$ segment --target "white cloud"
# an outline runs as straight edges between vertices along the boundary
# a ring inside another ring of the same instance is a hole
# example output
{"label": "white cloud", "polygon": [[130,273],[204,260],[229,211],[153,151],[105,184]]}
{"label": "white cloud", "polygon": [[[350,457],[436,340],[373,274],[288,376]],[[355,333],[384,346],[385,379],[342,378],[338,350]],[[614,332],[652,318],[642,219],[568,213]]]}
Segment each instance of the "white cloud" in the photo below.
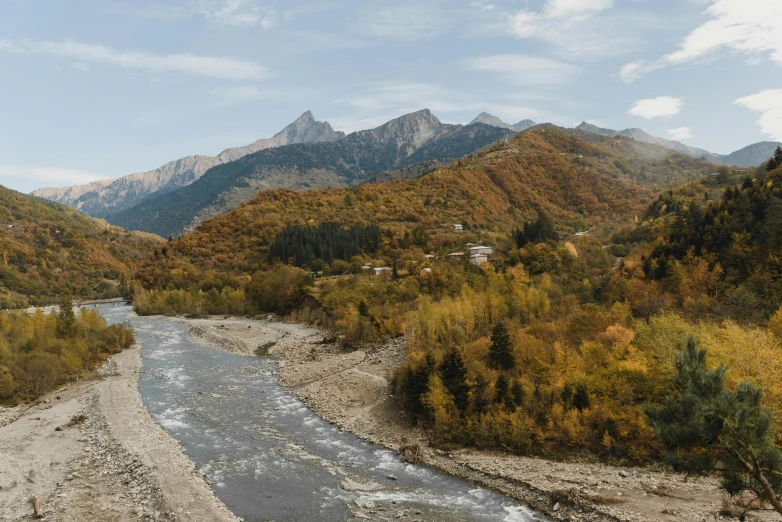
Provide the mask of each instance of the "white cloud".
{"label": "white cloud", "polygon": [[620,78],[626,83],[631,83],[648,73],[661,68],[664,66],[659,62],[649,62],[644,60],[634,61],[623,66],[620,71]]}
{"label": "white cloud", "polygon": [[558,55],[570,59],[591,59],[625,53],[637,46],[637,36],[631,35],[625,29],[629,27],[637,28],[643,20],[618,18],[626,15],[605,16],[600,14],[613,6],[613,0],[548,0],[539,11],[525,9],[505,15],[506,29],[511,35],[521,39],[537,39],[549,44]]}
{"label": "white cloud", "polygon": [[97,180],[108,179],[105,175],[74,169],[55,167],[28,167],[13,165],[0,165],[0,179],[7,179],[12,182],[29,182],[34,180],[38,186],[64,186],[89,183]]}
{"label": "white cloud", "polygon": [[676,98],[668,96],[638,100],[629,111],[629,114],[642,117],[644,119],[667,118],[674,116],[680,112],[683,102],[682,98]]}
{"label": "white cloud", "polygon": [[735,101],[735,103],[756,112],[762,113],[758,123],[762,132],[768,135],[775,141],[782,141],[782,89],[766,90],[759,93],[741,98]]}
{"label": "white cloud", "polygon": [[459,13],[441,9],[439,6],[423,2],[410,2],[406,3],[375,3],[367,4],[360,14],[355,26],[359,32],[376,38],[393,40],[410,41],[424,40],[441,34],[452,24]]}
{"label": "white cloud", "polygon": [[221,25],[244,26],[258,26],[265,30],[279,26],[279,16],[273,8],[264,8],[260,3],[253,0],[195,0],[195,11],[206,18],[211,19]]}
{"label": "white cloud", "polygon": [[196,16],[202,17],[219,25],[230,26],[259,27],[264,30],[278,27],[280,18],[274,7],[264,5],[256,0],[189,0],[185,3],[177,5],[172,2],[149,3],[133,9],[133,13],[141,17],[165,20],[180,20]]}
{"label": "white cloud", "polygon": [[496,6],[492,4],[484,4],[480,2],[471,2],[469,5],[478,9],[481,11],[490,11],[494,10]]}
{"label": "white cloud", "polygon": [[535,119],[542,115],[539,111],[512,100],[507,103],[487,102],[462,93],[456,92],[433,85],[422,83],[390,83],[376,86],[361,96],[334,100],[335,104],[347,105],[356,109],[356,114],[346,114],[345,110],[340,110],[340,116],[328,118],[334,127],[348,132],[362,129],[373,128],[401,115],[427,108],[439,117],[450,114],[462,115],[465,111],[474,112],[474,116],[483,111],[487,111],[506,119],[516,121],[527,118]]}
{"label": "white cloud", "polygon": [[294,89],[264,89],[257,86],[249,85],[226,88],[217,88],[210,91],[210,94],[217,97],[220,101],[220,105],[234,105],[262,101],[297,101],[311,99],[312,95],[306,92]]}
{"label": "white cloud", "polygon": [[692,138],[693,135],[691,127],[680,127],[678,128],[670,129],[666,131],[669,137],[674,140],[686,140]]}
{"label": "white cloud", "polygon": [[582,14],[599,12],[607,9],[613,7],[613,0],[548,0],[544,7],[544,12],[547,16],[559,18],[564,17],[578,16]]}
{"label": "white cloud", "polygon": [[11,53],[18,52],[18,48],[11,42],[7,40],[1,39],[0,40],[0,51],[7,52]]}
{"label": "white cloud", "polygon": [[782,64],[782,4],[779,0],[706,0],[710,5],[705,12],[711,19],[696,28],[681,42],[679,49],[653,62],[637,62],[624,66],[620,74],[623,80],[629,83],[638,79],[641,75],[666,66],[687,63],[703,58],[716,52],[721,49],[725,49],[758,57],[767,52],[772,60]]}
{"label": "white cloud", "polygon": [[469,66],[474,70],[493,72],[505,78],[508,82],[518,86],[567,84],[571,82],[579,72],[578,68],[572,65],[549,59],[530,56],[507,54],[470,59]]}
{"label": "white cloud", "polygon": [[[257,63],[225,57],[212,57],[187,54],[169,54],[165,55],[134,51],[121,51],[106,46],[85,44],[71,41],[54,42],[22,40],[16,48],[22,53],[31,53],[75,59],[84,62],[93,62],[109,64],[121,67],[162,72],[178,72],[230,80],[241,80],[262,78],[268,74],[266,69]],[[0,46],[0,51],[6,50]]]}

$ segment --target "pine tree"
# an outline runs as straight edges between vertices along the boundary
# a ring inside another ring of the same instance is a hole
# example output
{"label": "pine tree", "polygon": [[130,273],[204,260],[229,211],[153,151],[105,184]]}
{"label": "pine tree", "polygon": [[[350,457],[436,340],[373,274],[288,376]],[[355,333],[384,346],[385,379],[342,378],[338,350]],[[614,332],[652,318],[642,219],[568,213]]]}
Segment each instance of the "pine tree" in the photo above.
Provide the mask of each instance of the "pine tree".
{"label": "pine tree", "polygon": [[775,151],[773,157],[777,165],[782,165],[782,147],[778,146]]}
{"label": "pine tree", "polygon": [[726,367],[721,365],[714,369],[707,367],[706,351],[698,349],[697,342],[689,337],[685,350],[676,356],[676,373],[673,377],[673,383],[678,395],[668,397],[662,405],[646,405],[645,411],[655,432],[669,450],[667,461],[677,470],[699,475],[721,474],[721,485],[729,494],[734,495],[749,490],[762,500],[770,502],[776,511],[782,515],[782,453],[774,443],[773,428],[773,412],[763,402],[761,389],[749,382],[742,382],[732,391],[725,387]]}
{"label": "pine tree", "polygon": [[588,390],[585,384],[579,383],[576,387],[575,391],[572,398],[573,406],[580,411],[590,408],[590,400]]}
{"label": "pine tree", "polygon": [[68,296],[64,296],[60,305],[60,310],[56,317],[56,326],[55,333],[58,338],[63,339],[73,339],[76,335],[76,319],[73,310],[73,304],[71,298]]}
{"label": "pine tree", "polygon": [[399,278],[399,276],[397,268],[397,262],[398,261],[394,260],[392,266],[392,279],[394,280],[398,280]]}
{"label": "pine tree", "polygon": [[490,362],[493,367],[505,370],[512,370],[515,366],[515,360],[512,352],[512,348],[510,338],[507,329],[503,323],[498,323],[492,330],[491,340],[492,342],[489,348],[489,358]]}
{"label": "pine tree", "polygon": [[369,310],[367,305],[365,301],[362,299],[359,303],[357,309],[358,312],[360,316],[367,317],[369,316]]}
{"label": "pine tree", "polygon": [[767,163],[766,168],[766,172],[770,172],[776,169],[779,165],[779,163],[772,157]]}
{"label": "pine tree", "polygon": [[451,348],[445,355],[439,367],[440,376],[444,385],[454,397],[454,402],[460,411],[464,412],[469,405],[469,397],[470,387],[466,382],[467,371],[462,357],[459,351],[455,348]]}
{"label": "pine tree", "polygon": [[511,388],[511,394],[513,398],[513,401],[516,406],[522,406],[524,399],[524,392],[523,388],[521,384],[518,380],[515,380]]}
{"label": "pine tree", "polygon": [[504,374],[500,374],[495,383],[495,403],[502,404],[506,402],[508,397],[510,393],[509,383],[507,379]]}

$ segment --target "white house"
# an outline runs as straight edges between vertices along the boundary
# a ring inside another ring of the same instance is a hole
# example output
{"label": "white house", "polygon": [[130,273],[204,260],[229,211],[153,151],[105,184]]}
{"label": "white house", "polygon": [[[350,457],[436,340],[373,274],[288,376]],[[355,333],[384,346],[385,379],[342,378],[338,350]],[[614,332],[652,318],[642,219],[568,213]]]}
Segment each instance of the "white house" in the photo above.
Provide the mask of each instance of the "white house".
{"label": "white house", "polygon": [[446,258],[449,260],[453,260],[457,259],[462,258],[465,256],[465,252],[452,252],[454,253],[447,254]]}
{"label": "white house", "polygon": [[470,257],[469,262],[474,265],[478,266],[488,262],[488,256],[485,254],[472,254],[474,255],[470,255]]}
{"label": "white house", "polygon": [[479,245],[469,248],[468,252],[471,256],[476,254],[491,255],[493,254],[493,249],[490,247]]}
{"label": "white house", "polygon": [[432,268],[426,267],[427,268],[423,268],[420,273],[420,276],[425,276],[432,273],[433,272]]}
{"label": "white house", "polygon": [[377,275],[384,275],[387,271],[389,274],[392,270],[392,269],[388,267],[378,267],[374,268],[374,274]]}
{"label": "white house", "polygon": [[463,231],[463,225],[461,224],[454,224],[453,227],[455,231]]}

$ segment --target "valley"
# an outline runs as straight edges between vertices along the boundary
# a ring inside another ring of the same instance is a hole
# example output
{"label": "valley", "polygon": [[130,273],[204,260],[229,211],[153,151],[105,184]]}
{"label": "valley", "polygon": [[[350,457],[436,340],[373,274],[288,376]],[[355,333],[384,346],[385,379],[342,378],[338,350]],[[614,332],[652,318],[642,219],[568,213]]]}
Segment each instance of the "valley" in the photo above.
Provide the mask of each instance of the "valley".
{"label": "valley", "polygon": [[[728,500],[713,476],[686,481],[663,464],[670,457],[649,412],[673,392],[671,376],[695,337],[711,358],[740,371],[725,373],[724,387],[764,386],[762,413],[782,409],[781,367],[774,356],[782,318],[776,251],[781,149],[759,168],[731,169],[638,137],[522,122],[523,133],[485,114],[466,127],[446,125],[424,110],[375,129],[329,140],[270,147],[208,169],[198,180],[122,211],[160,234],[129,232],[52,202],[7,191],[9,205],[3,294],[10,305],[42,304],[75,287],[82,298],[127,296],[138,316],[121,306],[100,308],[110,322],[129,321],[141,344],[109,358],[94,381],[91,364],[75,365],[70,353],[93,336],[85,325],[63,335],[60,312],[54,321],[38,313],[30,324],[57,332],[0,344],[0,375],[25,384],[54,353],[61,368],[47,377],[42,402],[2,411],[12,421],[0,441],[16,444],[22,432],[53,399],[45,393],[67,382],[74,395],[48,419],[78,429],[52,483],[8,491],[15,510],[29,509],[29,495],[37,494],[64,520],[97,512],[159,520],[287,517],[295,504],[297,517],[435,520],[674,520],[741,515],[771,521],[750,492]],[[48,280],[54,264],[71,263],[51,293],[24,281]],[[84,490],[119,488],[114,505],[87,500]],[[23,385],[5,398],[10,403],[36,400]],[[43,432],[21,455],[53,443]],[[0,316],[6,336],[19,330]],[[778,437],[778,428],[768,423],[764,438]],[[183,477],[175,487],[167,484],[169,472]],[[55,458],[44,452],[33,471]],[[163,454],[163,467],[147,456]],[[9,485],[22,482],[7,470]]]}

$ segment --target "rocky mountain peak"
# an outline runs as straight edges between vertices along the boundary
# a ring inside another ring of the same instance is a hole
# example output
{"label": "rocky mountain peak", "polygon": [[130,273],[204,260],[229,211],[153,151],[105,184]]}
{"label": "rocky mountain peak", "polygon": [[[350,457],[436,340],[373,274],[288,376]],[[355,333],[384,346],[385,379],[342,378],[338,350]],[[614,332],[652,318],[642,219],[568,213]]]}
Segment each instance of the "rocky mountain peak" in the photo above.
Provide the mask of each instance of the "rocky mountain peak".
{"label": "rocky mountain peak", "polygon": [[618,132],[610,129],[601,128],[593,124],[587,123],[585,120],[575,128],[578,130],[609,136],[614,136]]}
{"label": "rocky mountain peak", "polygon": [[513,130],[513,125],[507,123],[503,121],[499,118],[493,115],[486,112],[481,112],[478,116],[471,121],[468,125],[471,125],[476,123],[480,123],[497,127],[509,129]]}
{"label": "rocky mountain peak", "polygon": [[407,114],[392,120],[381,126],[368,132],[372,134],[381,142],[395,142],[399,145],[406,143],[411,145],[417,148],[426,141],[430,139],[442,129],[444,125],[438,118],[427,109],[423,109],[412,113]]}
{"label": "rocky mountain peak", "polygon": [[311,110],[307,110],[298,118],[294,122],[294,124],[300,124],[302,123],[307,124],[311,124],[316,121],[313,114]]}
{"label": "rocky mountain peak", "polygon": [[498,117],[486,112],[481,112],[478,116],[471,121],[468,125],[479,123],[501,128],[512,130],[518,132],[528,129],[538,124],[533,121],[528,119],[522,120],[512,125],[503,121]]}

